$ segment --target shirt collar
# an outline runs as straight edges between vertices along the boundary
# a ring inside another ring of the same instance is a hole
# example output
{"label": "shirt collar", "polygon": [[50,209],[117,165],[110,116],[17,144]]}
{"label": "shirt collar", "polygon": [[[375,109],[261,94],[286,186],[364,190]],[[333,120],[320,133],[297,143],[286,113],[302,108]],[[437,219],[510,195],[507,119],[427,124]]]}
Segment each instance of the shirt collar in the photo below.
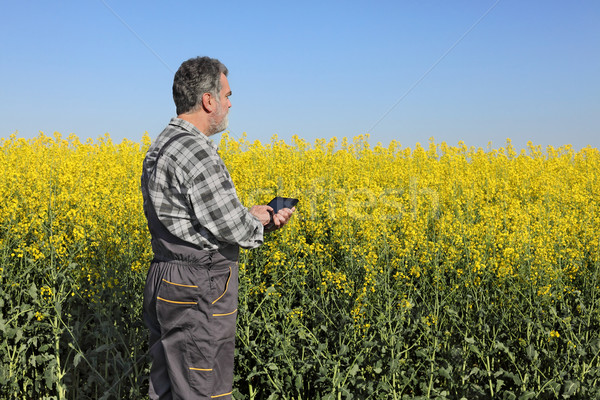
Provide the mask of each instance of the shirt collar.
{"label": "shirt collar", "polygon": [[169,124],[170,125],[176,126],[199,137],[206,143],[212,147],[216,149],[217,148],[216,144],[198,129],[191,123],[185,120],[173,116]]}

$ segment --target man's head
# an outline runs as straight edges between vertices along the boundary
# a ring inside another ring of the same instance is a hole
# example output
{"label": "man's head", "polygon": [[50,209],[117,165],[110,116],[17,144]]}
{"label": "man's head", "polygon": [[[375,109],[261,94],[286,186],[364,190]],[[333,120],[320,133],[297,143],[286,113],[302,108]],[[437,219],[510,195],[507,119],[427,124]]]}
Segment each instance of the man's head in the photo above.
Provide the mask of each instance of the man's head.
{"label": "man's head", "polygon": [[231,105],[228,98],[231,94],[227,78],[228,70],[219,60],[206,57],[196,57],[183,62],[175,75],[173,85],[173,97],[176,107],[177,116],[188,115],[200,111],[202,115],[206,117],[206,124],[199,128],[208,136],[226,129],[227,125],[227,116],[228,110]]}

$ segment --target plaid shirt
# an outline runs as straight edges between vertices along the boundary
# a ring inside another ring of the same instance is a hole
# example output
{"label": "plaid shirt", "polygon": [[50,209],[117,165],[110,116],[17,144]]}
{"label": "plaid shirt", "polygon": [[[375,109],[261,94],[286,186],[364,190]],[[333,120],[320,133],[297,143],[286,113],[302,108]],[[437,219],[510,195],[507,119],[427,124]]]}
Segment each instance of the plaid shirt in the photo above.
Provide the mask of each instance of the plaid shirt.
{"label": "plaid shirt", "polygon": [[[254,248],[263,244],[263,225],[239,201],[231,178],[221,158],[218,154],[216,145],[193,125],[185,120],[173,118],[149,149],[144,160],[143,167],[148,177],[148,195],[159,219],[173,235],[207,250],[217,250],[228,244],[236,244],[245,248]],[[191,133],[170,143],[157,161],[158,152],[168,140],[181,132]]]}

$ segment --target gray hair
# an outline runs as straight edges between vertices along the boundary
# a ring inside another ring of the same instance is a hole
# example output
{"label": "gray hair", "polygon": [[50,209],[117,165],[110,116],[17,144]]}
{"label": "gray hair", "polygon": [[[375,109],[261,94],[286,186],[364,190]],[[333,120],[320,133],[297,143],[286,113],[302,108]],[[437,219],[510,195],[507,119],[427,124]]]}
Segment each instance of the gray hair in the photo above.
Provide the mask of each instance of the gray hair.
{"label": "gray hair", "polygon": [[217,97],[218,102],[221,89],[220,74],[228,75],[228,69],[219,60],[206,57],[196,57],[183,62],[174,76],[173,89],[173,97],[176,107],[177,115],[184,114],[196,110],[201,106],[203,94],[208,93]]}

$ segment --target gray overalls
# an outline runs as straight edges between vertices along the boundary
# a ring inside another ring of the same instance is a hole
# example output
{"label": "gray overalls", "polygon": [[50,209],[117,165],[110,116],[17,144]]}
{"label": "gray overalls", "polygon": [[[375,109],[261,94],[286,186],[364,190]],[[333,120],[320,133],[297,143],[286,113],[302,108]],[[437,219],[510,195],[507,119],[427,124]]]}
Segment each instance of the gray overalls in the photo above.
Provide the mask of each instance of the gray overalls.
{"label": "gray overalls", "polygon": [[[152,239],[154,258],[148,272],[144,294],[143,314],[145,322],[150,331],[149,343],[152,360],[149,394],[151,399],[232,399],[235,334],[238,297],[238,264],[239,246],[231,245],[219,250],[204,250],[171,234],[159,219],[148,195],[146,169],[144,168],[142,179],[142,190],[144,194],[144,209]],[[163,146],[159,153],[158,158],[170,143],[183,135],[176,135]]]}

